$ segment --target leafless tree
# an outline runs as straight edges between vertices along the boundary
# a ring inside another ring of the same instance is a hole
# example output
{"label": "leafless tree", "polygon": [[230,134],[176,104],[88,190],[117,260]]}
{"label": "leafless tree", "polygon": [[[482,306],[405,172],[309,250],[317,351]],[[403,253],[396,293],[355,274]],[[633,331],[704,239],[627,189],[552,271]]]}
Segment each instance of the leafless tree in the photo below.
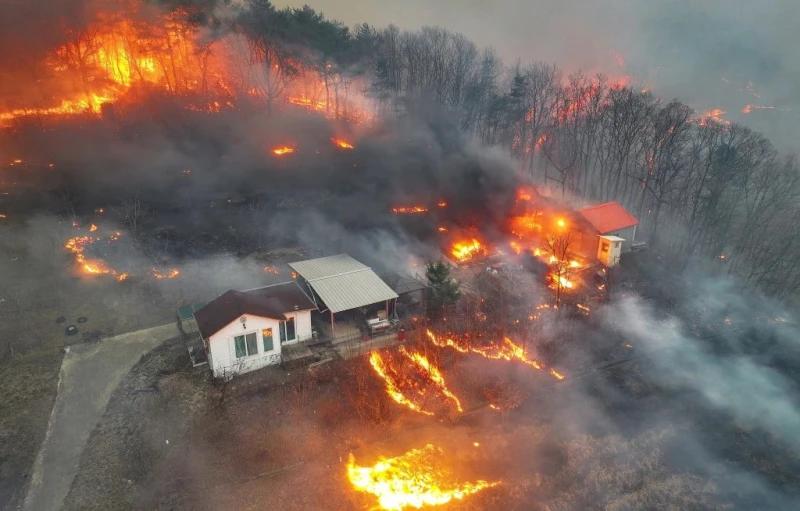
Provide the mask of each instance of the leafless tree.
{"label": "leafless tree", "polygon": [[119,204],[114,210],[118,218],[129,228],[132,238],[136,241],[140,241],[141,230],[146,219],[149,213],[147,206],[139,199],[138,195],[124,195],[119,198]]}
{"label": "leafless tree", "polygon": [[569,278],[572,272],[569,258],[573,237],[571,232],[565,232],[547,240],[548,251],[555,260],[551,266],[553,279],[556,287],[555,307],[560,306],[561,301],[564,291],[571,286],[571,282]]}

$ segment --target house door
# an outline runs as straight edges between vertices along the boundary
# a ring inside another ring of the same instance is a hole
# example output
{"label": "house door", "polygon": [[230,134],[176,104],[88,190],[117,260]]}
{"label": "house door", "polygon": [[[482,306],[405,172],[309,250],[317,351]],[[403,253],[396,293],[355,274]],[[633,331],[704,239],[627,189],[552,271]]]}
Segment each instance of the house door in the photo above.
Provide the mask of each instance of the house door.
{"label": "house door", "polygon": [[295,326],[295,319],[296,318],[292,317],[280,322],[280,340],[281,344],[288,342],[294,341],[296,339]]}

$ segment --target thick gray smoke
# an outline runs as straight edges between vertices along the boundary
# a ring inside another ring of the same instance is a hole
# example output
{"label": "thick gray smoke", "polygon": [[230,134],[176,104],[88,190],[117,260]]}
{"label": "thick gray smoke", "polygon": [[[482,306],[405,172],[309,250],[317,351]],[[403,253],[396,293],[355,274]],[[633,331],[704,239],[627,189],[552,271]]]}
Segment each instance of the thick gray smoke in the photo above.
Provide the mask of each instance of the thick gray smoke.
{"label": "thick gray smoke", "polygon": [[[800,107],[796,91],[800,76],[800,57],[795,50],[800,44],[800,10],[794,0],[772,0],[761,2],[742,0],[714,0],[699,2],[688,0],[645,2],[630,0],[570,0],[563,2],[527,2],[519,0],[440,2],[413,0],[402,2],[359,0],[317,0],[311,5],[328,16],[348,23],[367,22],[381,27],[392,23],[404,29],[414,29],[426,25],[436,25],[462,33],[480,45],[493,46],[509,64],[515,60],[552,62],[569,72],[580,69],[589,73],[602,72],[615,76],[627,73],[665,99],[676,97],[698,110],[724,109],[727,119],[743,123],[766,134],[781,150],[797,150],[795,137]],[[777,110],[756,110],[746,115],[740,112],[748,104],[773,107]],[[275,4],[299,7],[307,1],[283,0]],[[618,64],[616,53],[624,59],[624,68]]]}

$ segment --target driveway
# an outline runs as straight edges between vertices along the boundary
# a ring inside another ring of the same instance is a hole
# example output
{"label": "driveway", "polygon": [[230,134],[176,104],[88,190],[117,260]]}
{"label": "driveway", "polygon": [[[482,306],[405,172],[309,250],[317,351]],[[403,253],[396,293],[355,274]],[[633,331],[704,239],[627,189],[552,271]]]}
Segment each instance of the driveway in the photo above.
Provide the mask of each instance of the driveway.
{"label": "driveway", "polygon": [[58,391],[45,438],[35,461],[31,482],[23,508],[27,511],[59,511],[76,474],[81,453],[90,434],[107,407],[111,394],[142,356],[166,340],[180,335],[174,323],[120,335],[94,344],[73,346],[63,359],[60,373]]}

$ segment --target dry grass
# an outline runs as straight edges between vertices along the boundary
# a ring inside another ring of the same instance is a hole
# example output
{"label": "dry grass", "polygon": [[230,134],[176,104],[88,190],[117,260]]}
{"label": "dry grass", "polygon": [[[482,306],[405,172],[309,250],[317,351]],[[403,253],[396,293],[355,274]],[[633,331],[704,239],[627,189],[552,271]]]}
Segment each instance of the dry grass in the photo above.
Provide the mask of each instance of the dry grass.
{"label": "dry grass", "polygon": [[45,435],[57,389],[58,376],[63,355],[57,347],[45,346],[14,357],[0,361],[0,509],[13,509],[16,503],[22,500],[36,453]]}

